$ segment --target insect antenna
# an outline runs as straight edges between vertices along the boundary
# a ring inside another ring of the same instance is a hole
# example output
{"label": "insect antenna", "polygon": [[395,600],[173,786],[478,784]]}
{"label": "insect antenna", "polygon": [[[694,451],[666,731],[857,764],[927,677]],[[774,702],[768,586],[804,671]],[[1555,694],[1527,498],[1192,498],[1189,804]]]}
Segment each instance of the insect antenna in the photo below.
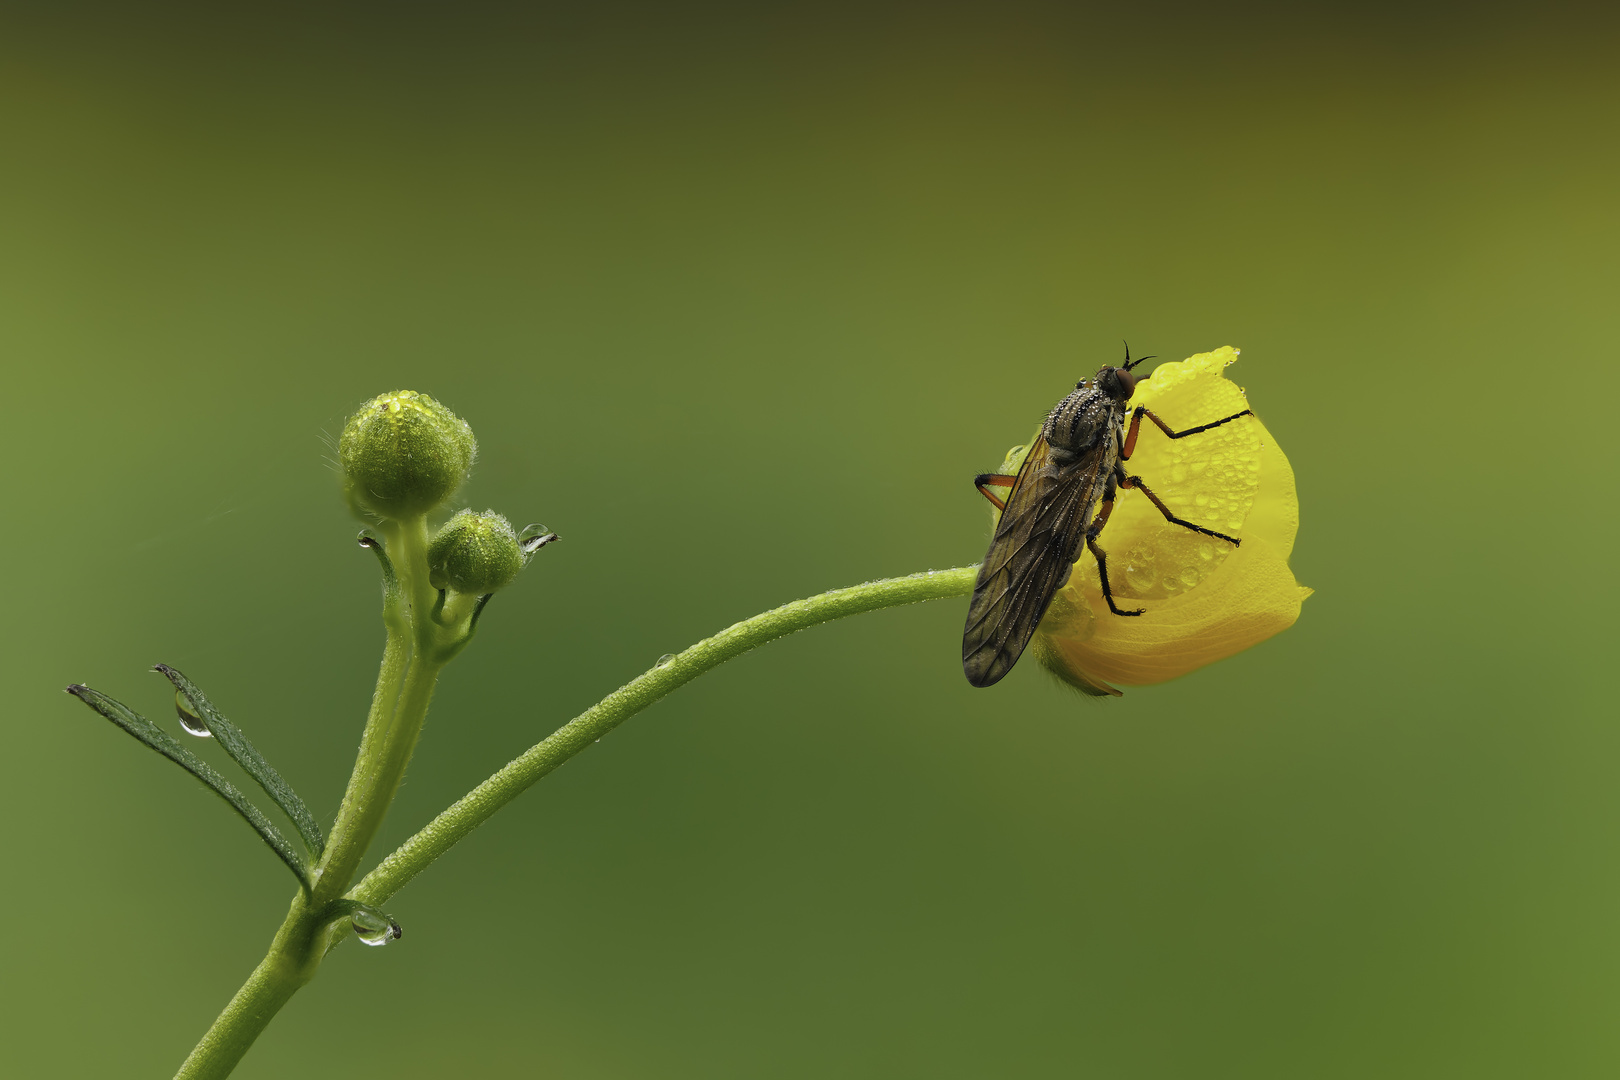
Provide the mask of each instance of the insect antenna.
{"label": "insect antenna", "polygon": [[1156,358],[1155,355],[1144,356],[1139,358],[1134,362],[1130,360],[1128,342],[1125,342],[1125,360],[1122,366],[1124,370],[1129,371],[1147,360]]}

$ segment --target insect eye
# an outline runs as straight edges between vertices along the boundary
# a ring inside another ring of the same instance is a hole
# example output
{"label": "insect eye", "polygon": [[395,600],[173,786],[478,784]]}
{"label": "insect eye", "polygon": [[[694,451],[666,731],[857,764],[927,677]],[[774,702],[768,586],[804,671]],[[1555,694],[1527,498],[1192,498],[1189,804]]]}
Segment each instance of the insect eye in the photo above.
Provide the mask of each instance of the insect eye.
{"label": "insect eye", "polygon": [[1122,400],[1127,400],[1134,392],[1136,378],[1131,372],[1123,368],[1114,368],[1107,373],[1109,377],[1105,388],[1109,394]]}

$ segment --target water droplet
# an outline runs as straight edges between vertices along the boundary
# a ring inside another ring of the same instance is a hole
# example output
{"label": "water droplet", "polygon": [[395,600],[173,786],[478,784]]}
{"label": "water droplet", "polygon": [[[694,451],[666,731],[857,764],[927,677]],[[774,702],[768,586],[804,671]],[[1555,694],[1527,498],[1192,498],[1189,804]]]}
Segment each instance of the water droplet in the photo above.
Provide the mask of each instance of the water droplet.
{"label": "water droplet", "polygon": [[1189,566],[1183,568],[1178,575],[1180,582],[1187,587],[1191,588],[1197,585],[1201,579],[1200,571],[1196,567]]}
{"label": "water droplet", "polygon": [[1149,562],[1138,562],[1134,561],[1126,566],[1126,576],[1131,588],[1139,595],[1146,593],[1154,587],[1158,582],[1159,575],[1155,567]]}
{"label": "water droplet", "polygon": [[1186,466],[1182,464],[1177,464],[1172,467],[1171,477],[1174,482],[1182,482],[1186,480],[1188,476],[1188,470]]}
{"label": "water droplet", "polygon": [[1210,500],[1210,496],[1205,493],[1199,493],[1195,498],[1195,503],[1199,506],[1204,506],[1208,504]]}
{"label": "water droplet", "polygon": [[193,707],[183,693],[176,690],[176,710],[180,724],[188,734],[198,737],[212,737],[212,733],[206,723]]}
{"label": "water droplet", "polygon": [[382,547],[381,540],[376,535],[370,527],[361,529],[358,535],[357,540],[359,546],[363,548],[378,548]]}
{"label": "water droplet", "polygon": [[1213,544],[1207,542],[1200,545],[1198,551],[1200,558],[1206,561],[1213,560],[1215,553],[1215,549]]}
{"label": "water droplet", "polygon": [[351,924],[357,937],[363,944],[374,947],[386,945],[391,941],[402,937],[402,930],[398,923],[378,912],[360,910],[354,912],[351,918]]}
{"label": "water droplet", "polygon": [[537,523],[531,523],[523,528],[519,534],[519,547],[525,556],[530,556],[547,544],[555,541],[560,538],[543,524]]}
{"label": "water droplet", "polygon": [[660,668],[666,667],[675,660],[675,654],[663,654],[655,663],[655,667]]}

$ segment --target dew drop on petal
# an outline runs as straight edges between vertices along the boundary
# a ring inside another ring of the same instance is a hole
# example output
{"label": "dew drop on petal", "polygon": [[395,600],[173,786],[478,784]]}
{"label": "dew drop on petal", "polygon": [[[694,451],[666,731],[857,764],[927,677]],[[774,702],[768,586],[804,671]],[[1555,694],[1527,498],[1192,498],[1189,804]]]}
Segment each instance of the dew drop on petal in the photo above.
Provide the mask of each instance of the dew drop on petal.
{"label": "dew drop on petal", "polygon": [[212,737],[212,733],[203,719],[192,706],[190,702],[183,693],[177,690],[175,699],[177,716],[182,727],[188,734],[202,738]]}
{"label": "dew drop on petal", "polygon": [[1133,561],[1126,566],[1126,578],[1132,590],[1138,594],[1144,594],[1153,588],[1158,582],[1159,575],[1155,567],[1148,561]]}

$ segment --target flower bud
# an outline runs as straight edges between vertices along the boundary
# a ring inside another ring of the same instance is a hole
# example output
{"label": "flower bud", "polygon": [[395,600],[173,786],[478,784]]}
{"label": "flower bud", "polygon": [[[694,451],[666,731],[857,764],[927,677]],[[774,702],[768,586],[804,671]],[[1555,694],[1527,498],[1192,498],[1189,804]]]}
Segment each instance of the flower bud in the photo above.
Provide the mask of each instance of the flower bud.
{"label": "flower bud", "polygon": [[429,545],[428,560],[431,584],[438,589],[451,588],[463,594],[483,595],[495,592],[510,583],[522,568],[525,562],[517,536],[508,520],[492,510],[480,513],[465,509],[456,514],[438,530]]}
{"label": "flower bud", "polygon": [[428,395],[410,391],[397,391],[372,399],[348,420],[339,439],[339,458],[350,503],[362,515],[399,520],[424,514],[448,499],[465,479],[476,453],[476,442],[468,424]]}

